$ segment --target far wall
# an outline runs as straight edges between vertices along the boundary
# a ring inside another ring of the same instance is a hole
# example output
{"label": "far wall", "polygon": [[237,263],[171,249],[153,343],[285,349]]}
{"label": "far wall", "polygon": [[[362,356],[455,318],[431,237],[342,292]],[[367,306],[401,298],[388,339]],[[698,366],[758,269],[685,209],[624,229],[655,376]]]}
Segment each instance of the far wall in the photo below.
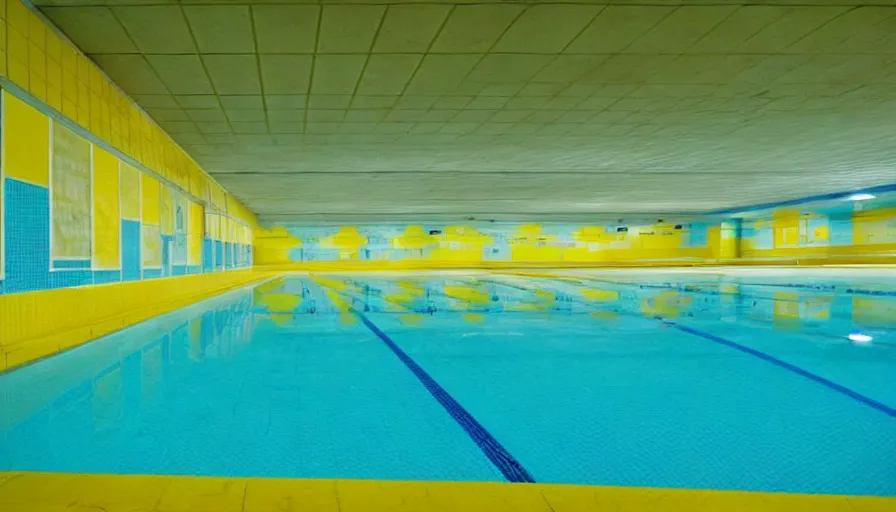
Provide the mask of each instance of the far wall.
{"label": "far wall", "polygon": [[650,225],[622,225],[526,224],[516,223],[331,225],[323,226],[283,226],[255,232],[256,265],[310,264],[324,262],[386,262],[426,262],[451,264],[552,262],[565,263],[707,262],[825,260],[883,263],[896,256],[896,208],[826,214],[807,210],[781,209],[750,219],[678,224],[667,222]]}
{"label": "far wall", "polygon": [[718,257],[719,226],[706,224],[680,224],[662,223],[649,226],[546,224],[472,223],[471,224],[363,225],[282,227],[256,233],[256,264],[346,261],[419,261],[442,262],[596,262],[652,260],[699,260]]}

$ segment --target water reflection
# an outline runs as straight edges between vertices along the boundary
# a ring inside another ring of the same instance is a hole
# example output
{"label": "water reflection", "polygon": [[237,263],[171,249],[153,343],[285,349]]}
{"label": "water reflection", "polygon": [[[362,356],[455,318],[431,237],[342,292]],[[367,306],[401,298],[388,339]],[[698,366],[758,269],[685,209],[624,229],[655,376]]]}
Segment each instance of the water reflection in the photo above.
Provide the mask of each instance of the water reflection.
{"label": "water reflection", "polygon": [[[79,443],[111,441],[132,434],[140,421],[162,398],[189,391],[178,387],[200,371],[197,367],[229,360],[253,339],[252,292],[244,291],[188,308],[120,332],[54,357],[0,376],[0,429],[0,469],[40,468],[44,457],[77,457]],[[61,427],[67,432],[65,438],[55,434]]]}
{"label": "water reflection", "polygon": [[[656,278],[636,281],[581,275],[538,277],[504,274],[470,276],[323,276],[282,278],[162,317],[58,356],[0,376],[0,430],[0,469],[52,468],[55,462],[84,456],[83,442],[109,449],[145,435],[146,418],[165,406],[167,415],[179,408],[185,422],[213,425],[228,421],[218,409],[204,407],[200,392],[215,393],[215,398],[245,395],[243,374],[250,368],[262,375],[271,359],[237,363],[240,354],[252,344],[267,343],[263,356],[276,358],[277,344],[296,334],[292,329],[310,325],[309,317],[332,317],[335,330],[359,327],[354,311],[394,315],[405,329],[429,328],[434,317],[447,317],[474,332],[495,317],[519,315],[537,319],[578,318],[611,332],[627,319],[677,319],[700,322],[722,322],[758,339],[766,330],[798,334],[852,346],[859,352],[871,346],[896,348],[892,329],[896,326],[896,291],[881,284],[761,282],[725,277]],[[855,345],[848,337],[855,332],[874,340]]]}
{"label": "water reflection", "polygon": [[[613,318],[623,314],[651,318],[701,318],[732,322],[749,321],[766,324],[778,330],[797,330],[813,327],[819,328],[836,323],[845,323],[858,327],[888,329],[896,326],[896,290],[870,289],[852,286],[755,283],[738,279],[678,282],[674,281],[632,282],[576,276],[566,276],[534,278],[511,275],[494,275],[486,277],[432,279],[335,277],[319,278],[317,283],[359,311],[368,312],[430,315],[455,312],[489,314],[536,312],[555,314],[589,314],[597,318]],[[281,299],[292,312],[302,297],[296,296],[289,300]],[[268,307],[273,315],[279,308]],[[282,289],[272,294],[280,298]]]}

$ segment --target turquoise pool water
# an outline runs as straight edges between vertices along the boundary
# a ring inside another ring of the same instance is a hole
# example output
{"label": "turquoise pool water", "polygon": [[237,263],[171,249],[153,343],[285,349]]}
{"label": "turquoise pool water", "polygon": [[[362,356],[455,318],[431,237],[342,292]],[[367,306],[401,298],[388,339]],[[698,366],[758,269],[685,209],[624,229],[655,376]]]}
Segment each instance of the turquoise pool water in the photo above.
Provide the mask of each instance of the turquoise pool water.
{"label": "turquoise pool water", "polygon": [[856,272],[844,276],[822,273],[798,277],[778,272],[567,272],[548,277],[499,274],[288,276],[215,298],[0,376],[0,469],[78,472],[436,480],[480,480],[882,495],[896,495],[896,279]]}

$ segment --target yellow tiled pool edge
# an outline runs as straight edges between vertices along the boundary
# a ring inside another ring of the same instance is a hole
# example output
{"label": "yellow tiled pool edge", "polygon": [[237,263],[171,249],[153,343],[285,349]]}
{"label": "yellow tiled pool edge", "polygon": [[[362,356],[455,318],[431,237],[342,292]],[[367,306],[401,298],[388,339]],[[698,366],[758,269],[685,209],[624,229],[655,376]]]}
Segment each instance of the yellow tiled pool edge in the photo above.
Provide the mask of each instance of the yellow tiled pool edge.
{"label": "yellow tiled pool edge", "polygon": [[271,277],[276,274],[255,270],[237,270],[228,272],[193,275],[131,282],[68,288],[0,296],[0,317],[7,321],[0,322],[0,372],[11,369],[60,352],[154,317],[239,287]]}
{"label": "yellow tiled pool edge", "polygon": [[444,482],[302,479],[73,474],[65,473],[0,472],[0,509],[18,512],[92,511],[119,512],[151,511],[156,512],[286,512],[290,511],[339,512],[373,511],[556,512],[596,510],[635,511],[743,511],[882,512],[896,509],[896,498],[752,492],[546,484],[516,484],[485,482]]}

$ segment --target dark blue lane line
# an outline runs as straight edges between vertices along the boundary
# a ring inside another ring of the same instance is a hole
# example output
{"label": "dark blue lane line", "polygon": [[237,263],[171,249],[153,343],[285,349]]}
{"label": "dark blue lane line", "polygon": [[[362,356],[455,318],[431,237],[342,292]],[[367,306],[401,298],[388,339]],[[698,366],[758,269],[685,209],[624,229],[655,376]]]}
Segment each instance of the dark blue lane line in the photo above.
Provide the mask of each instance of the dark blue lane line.
{"label": "dark blue lane line", "polygon": [[[439,384],[386,334],[362,313],[350,305],[350,311],[394,353],[401,361],[415,376],[433,397],[464,430],[483,453],[504,476],[511,483],[535,483],[534,478],[507,449]],[[351,295],[331,288],[333,292],[348,298],[354,302],[355,298]]]}
{"label": "dark blue lane line", "polygon": [[384,342],[387,346],[406,366],[429,392],[449,414],[466,432],[491,462],[498,468],[508,481],[516,483],[531,483],[536,482],[532,476],[513,455],[443,388],[385,333],[374,324],[362,313],[352,308],[353,313],[360,319],[365,326]]}
{"label": "dark blue lane line", "polygon": [[815,382],[865,405],[873,408],[896,419],[896,409],[837,383],[799,367],[763,352],[714,335],[709,333],[688,327],[669,320],[660,319],[662,323],[686,333],[700,337],[758,358]]}

